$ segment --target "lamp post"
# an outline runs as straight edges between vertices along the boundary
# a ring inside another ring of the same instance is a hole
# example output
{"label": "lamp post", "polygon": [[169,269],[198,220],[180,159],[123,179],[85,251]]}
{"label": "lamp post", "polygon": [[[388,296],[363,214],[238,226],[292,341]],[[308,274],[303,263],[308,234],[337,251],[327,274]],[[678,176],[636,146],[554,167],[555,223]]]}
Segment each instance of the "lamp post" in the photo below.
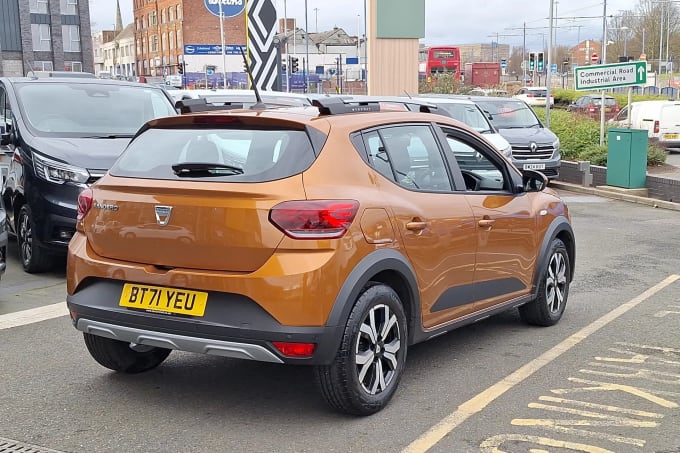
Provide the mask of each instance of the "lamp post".
{"label": "lamp post", "polygon": [[220,25],[221,46],[221,50],[223,63],[222,68],[223,66],[223,88],[225,89],[227,88],[226,67],[226,54],[224,34],[224,17],[222,7],[222,1],[220,0],[218,3],[219,7]]}

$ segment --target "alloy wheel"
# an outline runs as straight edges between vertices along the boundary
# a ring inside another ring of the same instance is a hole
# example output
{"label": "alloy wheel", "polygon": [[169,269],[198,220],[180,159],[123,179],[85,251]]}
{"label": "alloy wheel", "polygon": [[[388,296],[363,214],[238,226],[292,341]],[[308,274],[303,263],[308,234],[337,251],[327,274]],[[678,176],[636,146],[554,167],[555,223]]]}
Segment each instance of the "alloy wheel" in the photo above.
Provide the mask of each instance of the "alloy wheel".
{"label": "alloy wheel", "polygon": [[21,256],[24,266],[31,262],[33,250],[32,230],[29,215],[24,214],[20,217],[19,224],[19,232],[20,248]]}
{"label": "alloy wheel", "polygon": [[355,358],[356,370],[359,382],[364,391],[371,395],[375,395],[385,391],[397,374],[398,369],[401,339],[401,334],[396,314],[392,312],[387,305],[381,304],[372,307],[363,320],[356,341]]}
{"label": "alloy wheel", "polygon": [[560,311],[565,299],[567,284],[567,265],[565,260],[565,256],[561,253],[555,252],[551,257],[548,267],[545,289],[546,293],[546,299],[548,307],[551,313],[557,313]]}

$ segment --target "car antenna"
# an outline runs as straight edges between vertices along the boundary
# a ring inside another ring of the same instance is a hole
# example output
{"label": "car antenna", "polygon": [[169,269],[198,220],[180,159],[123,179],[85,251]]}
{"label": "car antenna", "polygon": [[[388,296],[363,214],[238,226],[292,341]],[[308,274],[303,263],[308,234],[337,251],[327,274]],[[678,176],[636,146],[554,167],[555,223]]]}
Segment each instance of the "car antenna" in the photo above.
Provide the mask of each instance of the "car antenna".
{"label": "car antenna", "polygon": [[239,46],[239,50],[243,59],[244,67],[246,71],[252,87],[254,91],[256,99],[256,103],[250,107],[250,109],[259,110],[268,108],[264,104],[260,95],[259,90],[254,80],[250,66],[248,64],[247,58],[244,51],[242,46]]}
{"label": "car antenna", "polygon": [[413,99],[413,97],[407,92],[409,91],[404,90],[404,93],[407,95],[409,99]]}

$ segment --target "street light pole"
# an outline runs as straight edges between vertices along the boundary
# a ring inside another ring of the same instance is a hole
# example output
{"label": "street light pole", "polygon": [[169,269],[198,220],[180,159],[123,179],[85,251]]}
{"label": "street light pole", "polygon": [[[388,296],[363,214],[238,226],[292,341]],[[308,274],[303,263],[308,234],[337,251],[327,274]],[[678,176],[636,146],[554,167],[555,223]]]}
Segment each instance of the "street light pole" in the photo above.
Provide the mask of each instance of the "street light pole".
{"label": "street light pole", "polygon": [[[606,65],[607,45],[607,2],[608,1],[604,0],[603,5],[603,9],[602,42],[602,63]],[[605,103],[606,97],[605,90],[602,90],[601,96],[600,113],[600,146],[604,145],[605,117]]]}
{"label": "street light pole", "polygon": [[308,0],[305,0],[305,34],[306,58],[305,63],[303,67],[305,78],[305,93],[309,88],[309,75],[308,71],[309,67],[309,39],[308,16]]}
{"label": "street light pole", "polygon": [[219,8],[220,24],[221,46],[221,50],[223,63],[222,67],[223,79],[223,88],[225,89],[227,88],[226,67],[226,54],[224,34],[224,26],[223,21],[224,17],[222,7],[222,2],[221,0],[218,2]]}
{"label": "street light pole", "polygon": [[546,71],[546,118],[545,116],[546,127],[550,128],[551,86],[551,72],[553,40],[554,25],[553,21],[554,15],[555,0],[550,0],[549,25],[549,39],[547,51],[548,53],[547,64],[545,65]]}

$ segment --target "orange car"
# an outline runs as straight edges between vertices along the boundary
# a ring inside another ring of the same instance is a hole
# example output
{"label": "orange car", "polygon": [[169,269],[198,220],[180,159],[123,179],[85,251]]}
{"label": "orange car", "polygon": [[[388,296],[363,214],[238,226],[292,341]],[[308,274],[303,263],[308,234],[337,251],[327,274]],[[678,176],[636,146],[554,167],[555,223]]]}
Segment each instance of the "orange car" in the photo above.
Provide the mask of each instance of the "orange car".
{"label": "orange car", "polygon": [[277,363],[314,365],[323,396],[333,409],[364,416],[378,411],[389,402],[403,374],[408,346],[517,306],[524,321],[545,327],[557,323],[563,314],[574,269],[575,242],[567,206],[548,186],[544,175],[530,171],[522,175],[480,135],[455,120],[429,113],[375,111],[377,106],[330,99],[313,107],[194,114],[151,121],[140,131],[108,174],[79,195],[77,232],[68,249],[68,305],[74,326],[83,333],[88,350],[98,363],[118,372],[137,373],[159,366],[172,349]]}

